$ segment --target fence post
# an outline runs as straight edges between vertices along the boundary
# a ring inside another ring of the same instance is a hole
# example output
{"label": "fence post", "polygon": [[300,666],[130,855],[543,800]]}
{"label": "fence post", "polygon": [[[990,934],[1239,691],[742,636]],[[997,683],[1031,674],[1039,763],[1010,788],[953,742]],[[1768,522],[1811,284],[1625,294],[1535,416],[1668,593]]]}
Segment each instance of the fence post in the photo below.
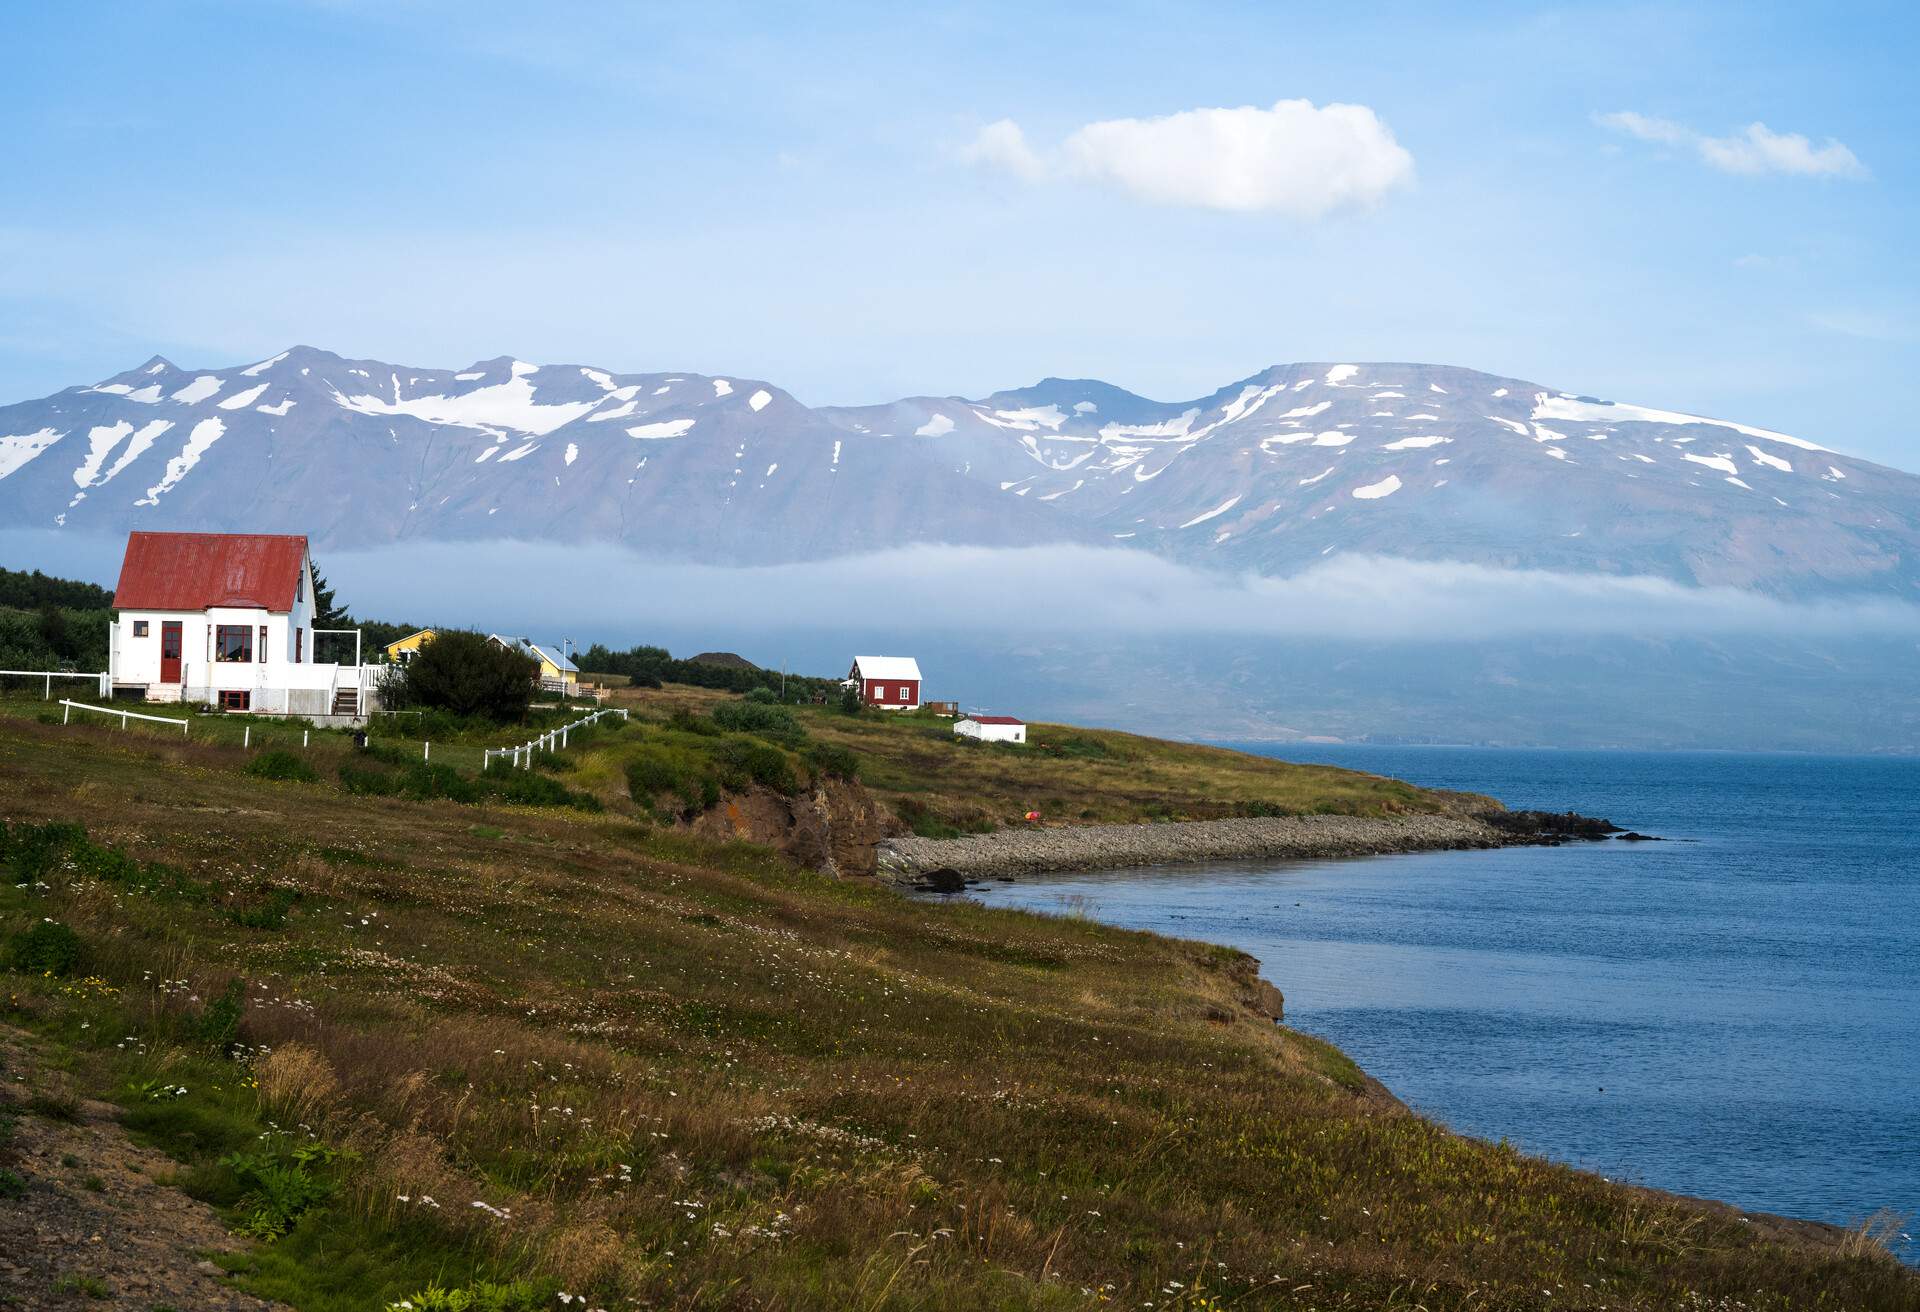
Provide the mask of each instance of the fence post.
{"label": "fence post", "polygon": [[250,724],[243,726],[243,749],[250,749],[250,733],[251,727]]}
{"label": "fence post", "polygon": [[303,749],[307,748],[309,744],[309,738],[310,730],[303,730]]}
{"label": "fence post", "polygon": [[63,718],[62,722],[64,726],[70,722],[71,709],[71,705],[63,700]]}
{"label": "fence post", "polygon": [[51,674],[47,673],[45,680],[45,685],[43,695],[43,700],[50,700],[51,678]]}
{"label": "fence post", "polygon": [[423,761],[430,761],[430,741],[423,741]]}
{"label": "fence post", "polygon": [[128,726],[128,713],[123,711],[122,714],[122,727],[124,731]]}

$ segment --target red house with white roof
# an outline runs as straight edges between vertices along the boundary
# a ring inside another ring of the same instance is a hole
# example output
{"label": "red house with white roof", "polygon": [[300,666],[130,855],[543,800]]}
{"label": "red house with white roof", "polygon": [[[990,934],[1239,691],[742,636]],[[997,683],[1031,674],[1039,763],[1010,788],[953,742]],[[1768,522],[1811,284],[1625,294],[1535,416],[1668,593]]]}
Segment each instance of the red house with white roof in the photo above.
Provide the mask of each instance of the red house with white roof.
{"label": "red house with white roof", "polygon": [[916,659],[909,657],[857,656],[845,685],[856,687],[865,705],[890,710],[915,709],[920,705],[922,677]]}
{"label": "red house with white roof", "polygon": [[366,666],[348,666],[314,661],[313,641],[316,631],[311,558],[304,535],[143,532],[131,532],[115,592],[109,675],[115,691],[137,691],[148,700],[200,702],[226,710],[309,716],[362,716],[372,694]]}

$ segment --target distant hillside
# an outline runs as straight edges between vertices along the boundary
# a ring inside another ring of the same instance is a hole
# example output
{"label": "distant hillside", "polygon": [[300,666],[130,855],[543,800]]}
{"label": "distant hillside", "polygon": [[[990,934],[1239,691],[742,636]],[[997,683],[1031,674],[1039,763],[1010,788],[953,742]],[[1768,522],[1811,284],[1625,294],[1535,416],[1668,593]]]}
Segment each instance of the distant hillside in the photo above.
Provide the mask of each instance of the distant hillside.
{"label": "distant hillside", "polygon": [[299,346],[245,367],[185,370],[159,358],[103,381],[0,408],[0,523],[116,534],[131,527],[302,528],[322,547],[436,540],[528,539],[620,543],[651,554],[727,565],[813,559],[927,543],[1011,546],[1064,543],[1123,546],[1239,570],[1285,574],[1338,551],[1664,578],[1796,596],[1863,591],[1920,598],[1920,479],[1754,425],[1613,402],[1462,368],[1413,363],[1281,364],[1191,401],[1156,402],[1099,381],[1054,379],[981,399],[916,397],[875,406],[812,409],[772,384],[738,377],[533,364],[502,357],[458,370],[387,364]]}

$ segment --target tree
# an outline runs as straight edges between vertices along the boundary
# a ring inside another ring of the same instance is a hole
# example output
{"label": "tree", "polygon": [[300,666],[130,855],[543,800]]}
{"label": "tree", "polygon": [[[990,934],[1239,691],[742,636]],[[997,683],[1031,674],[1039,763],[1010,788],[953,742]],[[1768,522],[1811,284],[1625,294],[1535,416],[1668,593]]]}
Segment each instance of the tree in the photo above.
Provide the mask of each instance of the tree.
{"label": "tree", "polygon": [[483,715],[502,723],[523,719],[537,687],[538,663],[529,657],[500,646],[475,631],[442,631],[397,672],[392,687],[395,701],[467,715]]}
{"label": "tree", "polygon": [[340,628],[351,627],[351,618],[347,608],[337,602],[335,590],[329,585],[316,560],[310,558],[313,582],[314,624],[315,628]]}

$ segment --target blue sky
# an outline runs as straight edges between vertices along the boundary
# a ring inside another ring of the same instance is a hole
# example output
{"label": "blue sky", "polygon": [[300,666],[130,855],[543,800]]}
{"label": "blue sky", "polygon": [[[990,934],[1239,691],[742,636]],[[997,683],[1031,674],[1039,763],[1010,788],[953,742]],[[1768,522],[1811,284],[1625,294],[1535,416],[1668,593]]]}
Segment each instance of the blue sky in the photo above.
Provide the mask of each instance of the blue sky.
{"label": "blue sky", "polygon": [[1268,4],[1049,6],[673,6],[336,3],[14,6],[0,127],[0,402],[125,370],[157,351],[188,367],[256,360],[293,343],[443,367],[492,356],[767,377],[811,403],[872,401],[915,392],[978,394],[1051,375],[1094,376],[1167,400],[1202,394],[1278,361],[1398,359],[1463,364],[1579,392],[1737,418],[1911,469],[1920,466],[1910,391],[1920,333],[1920,259],[1914,251],[1916,23],[1901,6]]}

